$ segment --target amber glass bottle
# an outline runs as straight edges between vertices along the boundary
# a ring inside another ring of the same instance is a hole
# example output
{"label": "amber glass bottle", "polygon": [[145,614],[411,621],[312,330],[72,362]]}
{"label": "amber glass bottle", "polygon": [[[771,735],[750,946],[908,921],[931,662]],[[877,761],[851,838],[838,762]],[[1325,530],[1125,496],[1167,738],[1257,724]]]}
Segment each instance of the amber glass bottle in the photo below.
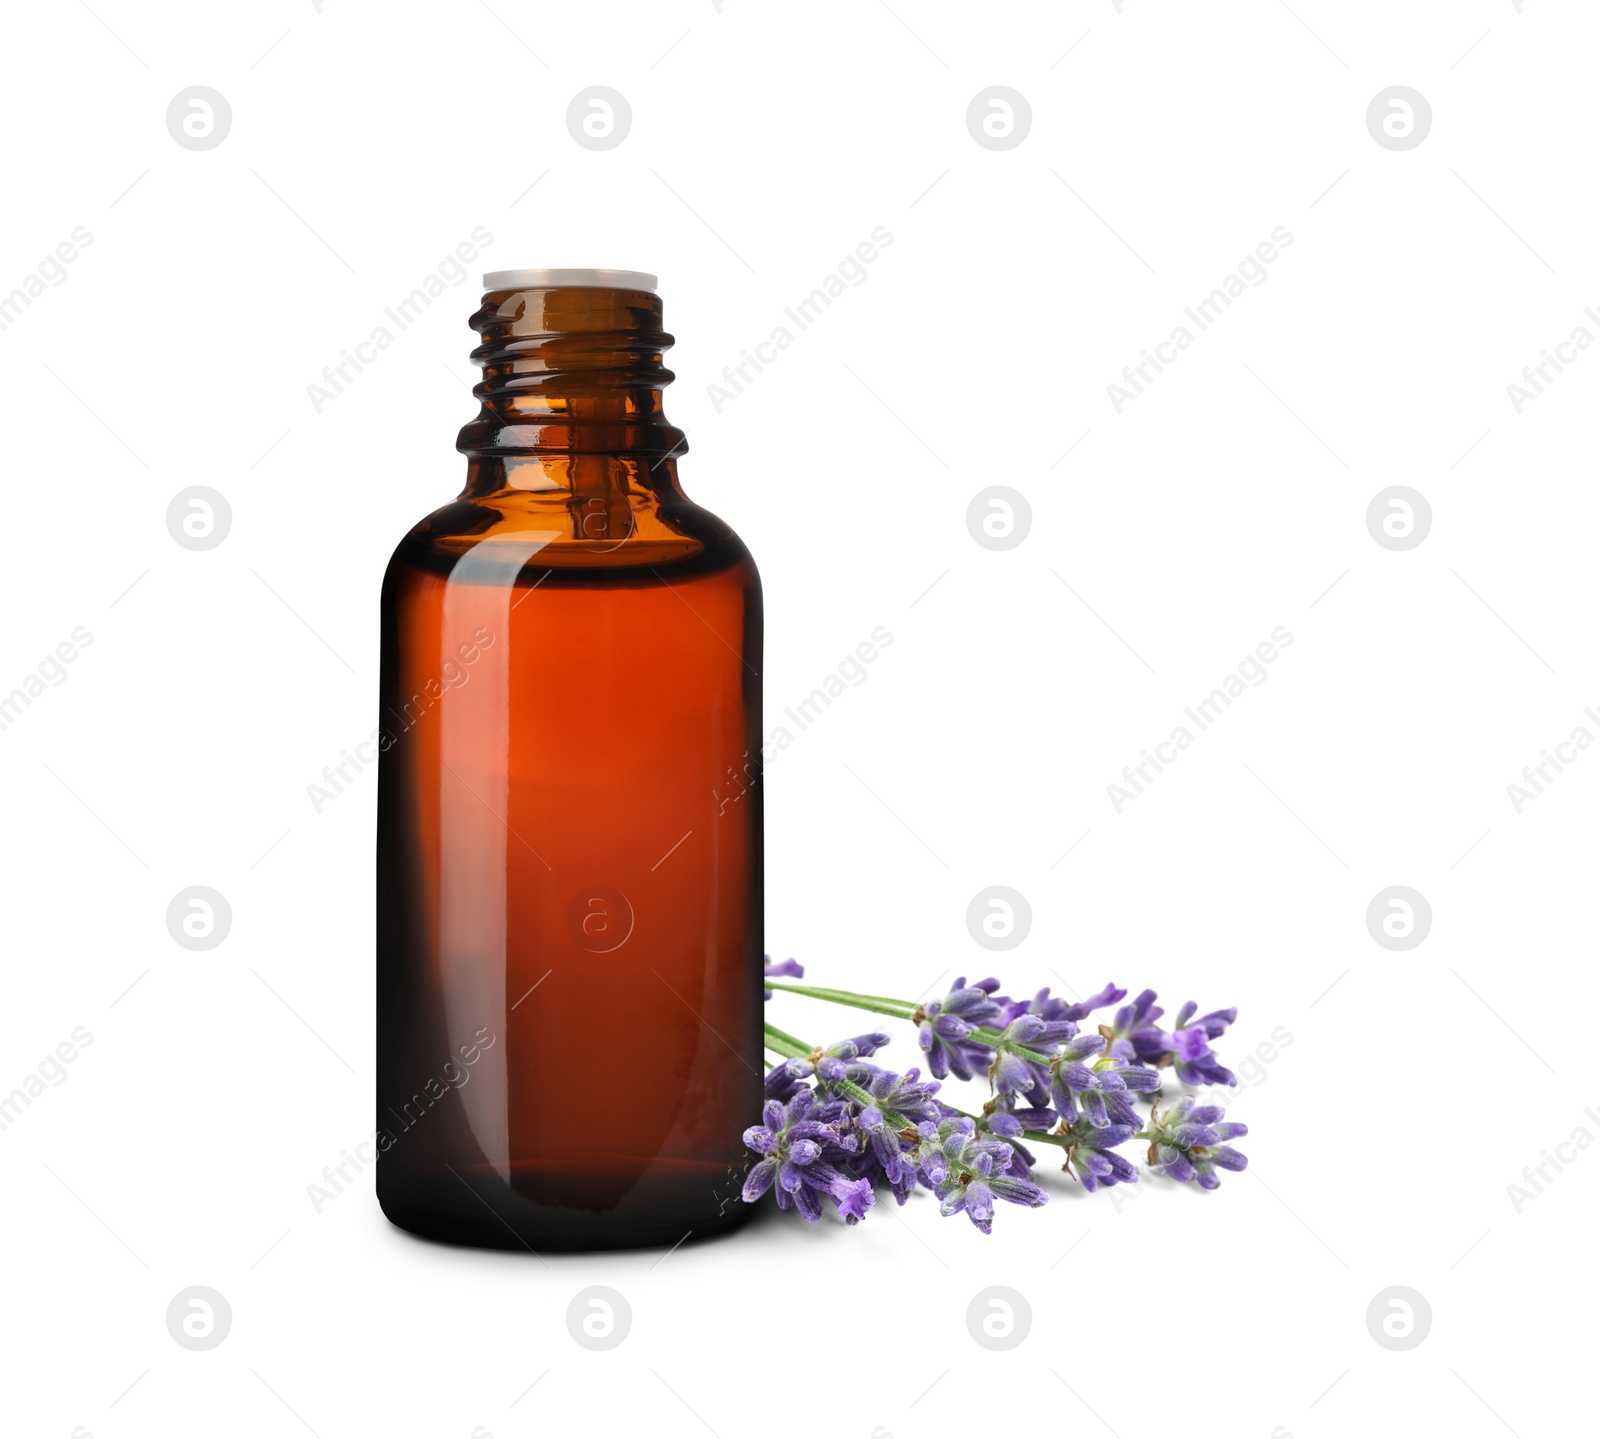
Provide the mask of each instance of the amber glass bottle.
{"label": "amber glass bottle", "polygon": [[399,1226],[441,1240],[531,1250],[671,1243],[737,1223],[745,1157],[740,1134],[759,1115],[761,1062],[762,842],[760,760],[761,597],[755,564],[731,528],[684,497],[676,470],[685,439],[663,416],[665,331],[653,276],[613,271],[514,271],[491,274],[477,315],[480,414],[459,434],[468,472],[461,496],[420,523],[399,545],[384,577],[377,901],[377,1191],[384,1213]]}

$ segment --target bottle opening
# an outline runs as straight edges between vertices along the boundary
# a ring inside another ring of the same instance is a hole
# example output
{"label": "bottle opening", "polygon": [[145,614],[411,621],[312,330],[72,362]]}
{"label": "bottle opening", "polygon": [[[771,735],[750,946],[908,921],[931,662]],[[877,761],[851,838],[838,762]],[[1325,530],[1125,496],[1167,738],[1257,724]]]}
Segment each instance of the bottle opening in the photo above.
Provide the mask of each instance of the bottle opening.
{"label": "bottle opening", "polygon": [[531,288],[570,287],[620,289],[656,293],[657,277],[653,274],[628,270],[593,268],[527,268],[488,272],[483,275],[483,285],[486,292]]}

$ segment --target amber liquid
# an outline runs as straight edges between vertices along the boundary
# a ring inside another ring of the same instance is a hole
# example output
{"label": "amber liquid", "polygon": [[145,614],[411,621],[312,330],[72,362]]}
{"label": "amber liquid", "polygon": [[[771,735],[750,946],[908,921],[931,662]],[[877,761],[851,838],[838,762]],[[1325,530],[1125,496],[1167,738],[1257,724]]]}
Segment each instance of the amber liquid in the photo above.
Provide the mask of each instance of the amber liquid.
{"label": "amber liquid", "polygon": [[467,495],[423,524],[397,551],[384,585],[378,896],[380,1203],[395,1223],[431,1237],[506,1248],[588,1248],[675,1241],[734,1223],[746,1159],[740,1135],[760,1109],[761,807],[751,759],[760,752],[760,592],[754,564],[728,527],[684,499],[670,458],[542,455],[474,460]]}

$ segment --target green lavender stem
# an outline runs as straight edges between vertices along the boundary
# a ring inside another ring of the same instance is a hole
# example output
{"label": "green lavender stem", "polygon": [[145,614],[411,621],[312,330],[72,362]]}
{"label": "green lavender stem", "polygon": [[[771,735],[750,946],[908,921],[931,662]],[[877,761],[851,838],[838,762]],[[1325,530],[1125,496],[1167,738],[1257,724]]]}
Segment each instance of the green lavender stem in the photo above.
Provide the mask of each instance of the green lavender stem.
{"label": "green lavender stem", "polygon": [[[765,982],[768,988],[790,992],[832,1003],[883,1014],[910,1021],[919,1006],[914,1002],[891,997],[868,995],[855,992],[789,984],[769,980]],[[995,1047],[1001,1038],[1001,1031],[989,1026],[975,1025],[970,1027],[972,1036],[990,1047]]]}
{"label": "green lavender stem", "polygon": [[802,1041],[771,1024],[764,1023],[765,1047],[785,1058],[803,1057],[809,1055],[811,1048]]}
{"label": "green lavender stem", "polygon": [[853,992],[789,984],[769,979],[763,982],[770,989],[796,993],[828,1002],[888,1015],[902,1019],[909,1019],[917,1007],[914,1003],[894,998],[861,994]]}

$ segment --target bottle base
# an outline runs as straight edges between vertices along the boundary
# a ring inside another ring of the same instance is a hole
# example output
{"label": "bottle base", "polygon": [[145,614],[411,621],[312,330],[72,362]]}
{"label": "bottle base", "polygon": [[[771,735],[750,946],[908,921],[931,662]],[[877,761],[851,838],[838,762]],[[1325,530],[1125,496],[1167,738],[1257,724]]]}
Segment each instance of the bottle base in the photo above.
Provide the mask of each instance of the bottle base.
{"label": "bottle base", "polygon": [[694,1242],[736,1230],[750,1218],[753,1207],[738,1200],[724,1203],[722,1211],[698,1216],[619,1216],[578,1212],[518,1223],[483,1205],[476,1215],[453,1205],[441,1207],[397,1199],[379,1192],[379,1206],[392,1225],[422,1239],[464,1247],[547,1254],[652,1248]]}

